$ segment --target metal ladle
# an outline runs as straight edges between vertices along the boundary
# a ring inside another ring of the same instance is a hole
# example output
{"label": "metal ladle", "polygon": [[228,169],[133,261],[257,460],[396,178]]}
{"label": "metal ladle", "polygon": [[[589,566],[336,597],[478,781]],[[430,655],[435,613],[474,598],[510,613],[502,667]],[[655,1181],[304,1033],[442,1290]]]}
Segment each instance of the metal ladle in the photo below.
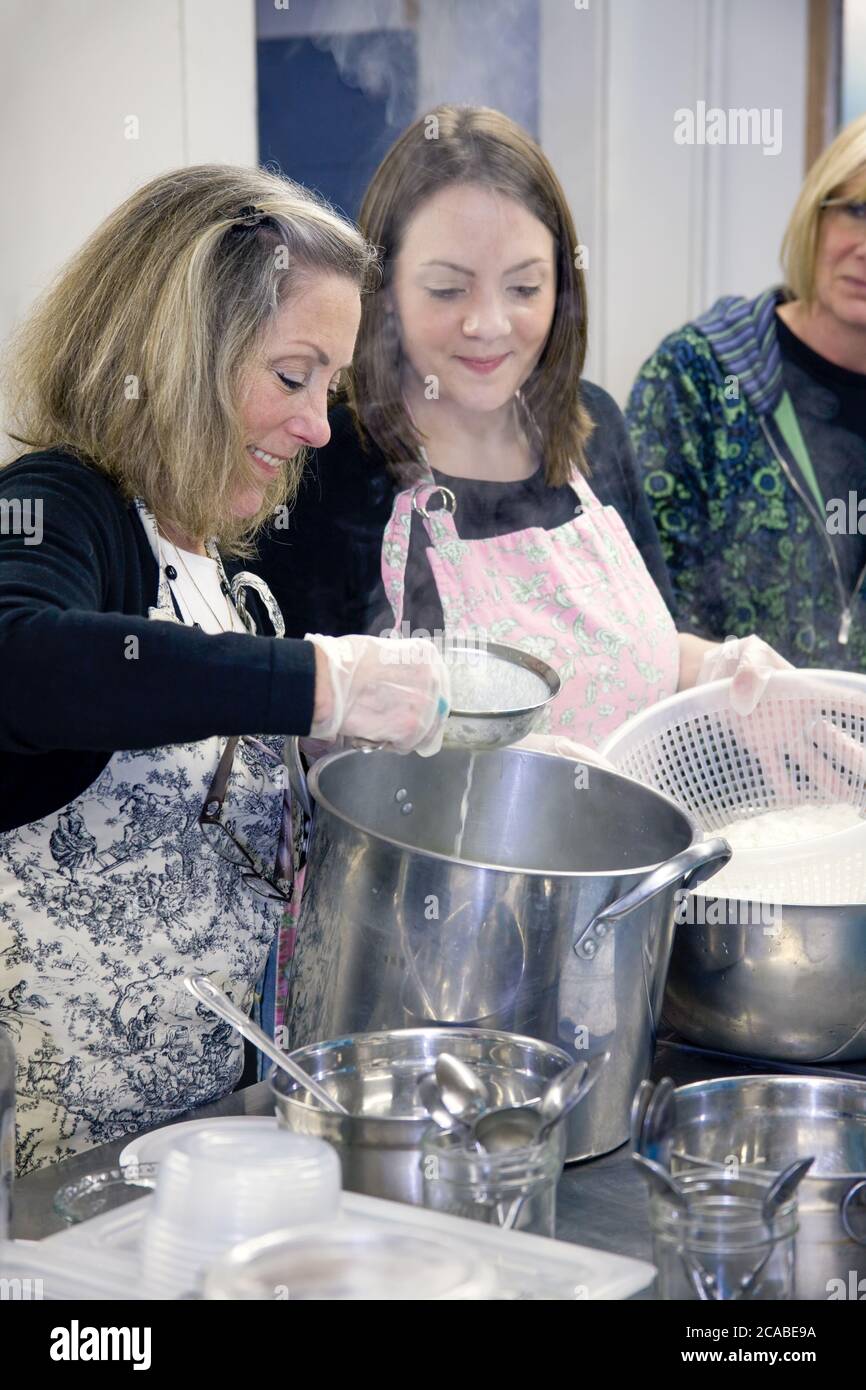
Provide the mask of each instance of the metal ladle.
{"label": "metal ladle", "polygon": [[206,975],[185,975],[183,983],[187,990],[199,1001],[252,1043],[279,1068],[287,1073],[297,1084],[315,1097],[323,1107],[330,1111],[345,1115],[349,1113],[344,1106],[330,1095],[325,1089],[296,1062],[278,1048],[252,1020],[232,1003],[230,999]]}

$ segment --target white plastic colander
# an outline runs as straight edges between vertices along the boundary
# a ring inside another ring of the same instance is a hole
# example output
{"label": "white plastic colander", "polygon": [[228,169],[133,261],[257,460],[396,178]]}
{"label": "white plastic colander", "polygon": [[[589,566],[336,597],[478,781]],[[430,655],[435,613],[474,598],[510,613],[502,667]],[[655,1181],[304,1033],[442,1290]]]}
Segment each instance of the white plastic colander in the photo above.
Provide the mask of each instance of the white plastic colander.
{"label": "white plastic colander", "polygon": [[793,905],[847,905],[866,902],[866,676],[855,673],[799,670],[774,672],[754,713],[740,716],[729,706],[730,679],[699,686],[659,702],[617,729],[601,751],[616,769],[670,796],[709,833],[721,834],[731,823],[790,808],[851,806],[863,817],[850,828],[821,834],[833,817],[824,812],[814,820],[814,834],[802,835],[802,823],[792,841],[766,848],[736,848],[730,863],[701,889],[702,895]]}

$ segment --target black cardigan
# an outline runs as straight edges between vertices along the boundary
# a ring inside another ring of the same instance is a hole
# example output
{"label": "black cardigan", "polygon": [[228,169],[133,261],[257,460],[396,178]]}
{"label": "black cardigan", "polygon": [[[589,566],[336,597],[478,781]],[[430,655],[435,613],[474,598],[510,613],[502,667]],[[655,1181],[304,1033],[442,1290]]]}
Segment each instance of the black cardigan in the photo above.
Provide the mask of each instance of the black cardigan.
{"label": "black cardigan", "polygon": [[[0,471],[0,833],[43,817],[69,803],[95,781],[115,751],[158,747],[228,734],[308,733],[313,711],[315,656],[311,643],[242,634],[210,635],[189,626],[148,620],[147,612],[157,599],[157,563],[135,510],[106,476],[68,453],[30,453]],[[18,533],[16,502],[42,503],[42,540],[34,545]],[[138,639],[138,659],[128,659],[130,636]],[[261,633],[263,608],[254,613]],[[244,566],[226,565],[229,574]]]}

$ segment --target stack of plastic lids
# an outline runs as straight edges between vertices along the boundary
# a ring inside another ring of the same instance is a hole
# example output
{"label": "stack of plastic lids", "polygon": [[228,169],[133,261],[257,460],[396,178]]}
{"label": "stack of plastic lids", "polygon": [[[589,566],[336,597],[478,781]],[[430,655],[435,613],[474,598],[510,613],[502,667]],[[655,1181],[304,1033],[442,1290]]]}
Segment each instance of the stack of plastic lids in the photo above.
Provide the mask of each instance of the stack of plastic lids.
{"label": "stack of plastic lids", "polygon": [[340,1161],[335,1150],[324,1141],[278,1128],[249,1132],[242,1128],[216,1128],[197,1132],[179,1141],[163,1159],[145,1222],[141,1248],[141,1268],[144,1287],[151,1297],[176,1298],[197,1289],[204,1271],[232,1246],[275,1229],[330,1219],[337,1213],[341,1187]]}

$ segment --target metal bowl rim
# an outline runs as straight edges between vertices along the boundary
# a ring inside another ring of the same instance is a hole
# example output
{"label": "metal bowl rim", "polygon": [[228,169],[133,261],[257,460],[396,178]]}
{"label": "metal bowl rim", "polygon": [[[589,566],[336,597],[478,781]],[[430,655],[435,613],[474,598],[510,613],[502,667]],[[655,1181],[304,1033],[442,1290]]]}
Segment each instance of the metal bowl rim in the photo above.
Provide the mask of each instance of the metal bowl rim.
{"label": "metal bowl rim", "polygon": [[[305,1045],[292,1050],[289,1055],[303,1067],[306,1059],[341,1046],[351,1046],[359,1039],[375,1041],[397,1037],[460,1037],[498,1042],[514,1043],[532,1050],[536,1055],[562,1061],[562,1071],[574,1060],[564,1049],[538,1039],[493,1029],[417,1028],[406,1029],[379,1030],[374,1032],[349,1034],[343,1037]],[[302,1088],[285,1072],[272,1065],[267,1078],[270,1091],[284,1104],[296,1105],[306,1113],[329,1117],[336,1122],[346,1121],[393,1125],[419,1125],[426,1129],[432,1122],[429,1116],[359,1115],[352,1114],[342,1115],[332,1112],[288,1092],[289,1086],[302,1093]],[[511,1068],[493,1068],[505,1072]],[[518,1076],[526,1073],[513,1072]]]}
{"label": "metal bowl rim", "polygon": [[[864,1101],[863,1115],[852,1115],[852,1120],[861,1120],[866,1127],[866,1080],[861,1081],[855,1078],[781,1074],[748,1074],[738,1077],[716,1077],[675,1088],[674,1097],[683,1096],[690,1098],[702,1092],[709,1096],[720,1094],[723,1090],[742,1091],[750,1084],[772,1083],[786,1089],[812,1084],[822,1090],[829,1088],[831,1092],[839,1088],[854,1088],[854,1094],[862,1097]],[[808,1173],[804,1179],[804,1183],[826,1183],[831,1181],[862,1180],[866,1174],[866,1170],[840,1170],[842,1171]],[[675,1133],[679,1126],[674,1126]]]}

